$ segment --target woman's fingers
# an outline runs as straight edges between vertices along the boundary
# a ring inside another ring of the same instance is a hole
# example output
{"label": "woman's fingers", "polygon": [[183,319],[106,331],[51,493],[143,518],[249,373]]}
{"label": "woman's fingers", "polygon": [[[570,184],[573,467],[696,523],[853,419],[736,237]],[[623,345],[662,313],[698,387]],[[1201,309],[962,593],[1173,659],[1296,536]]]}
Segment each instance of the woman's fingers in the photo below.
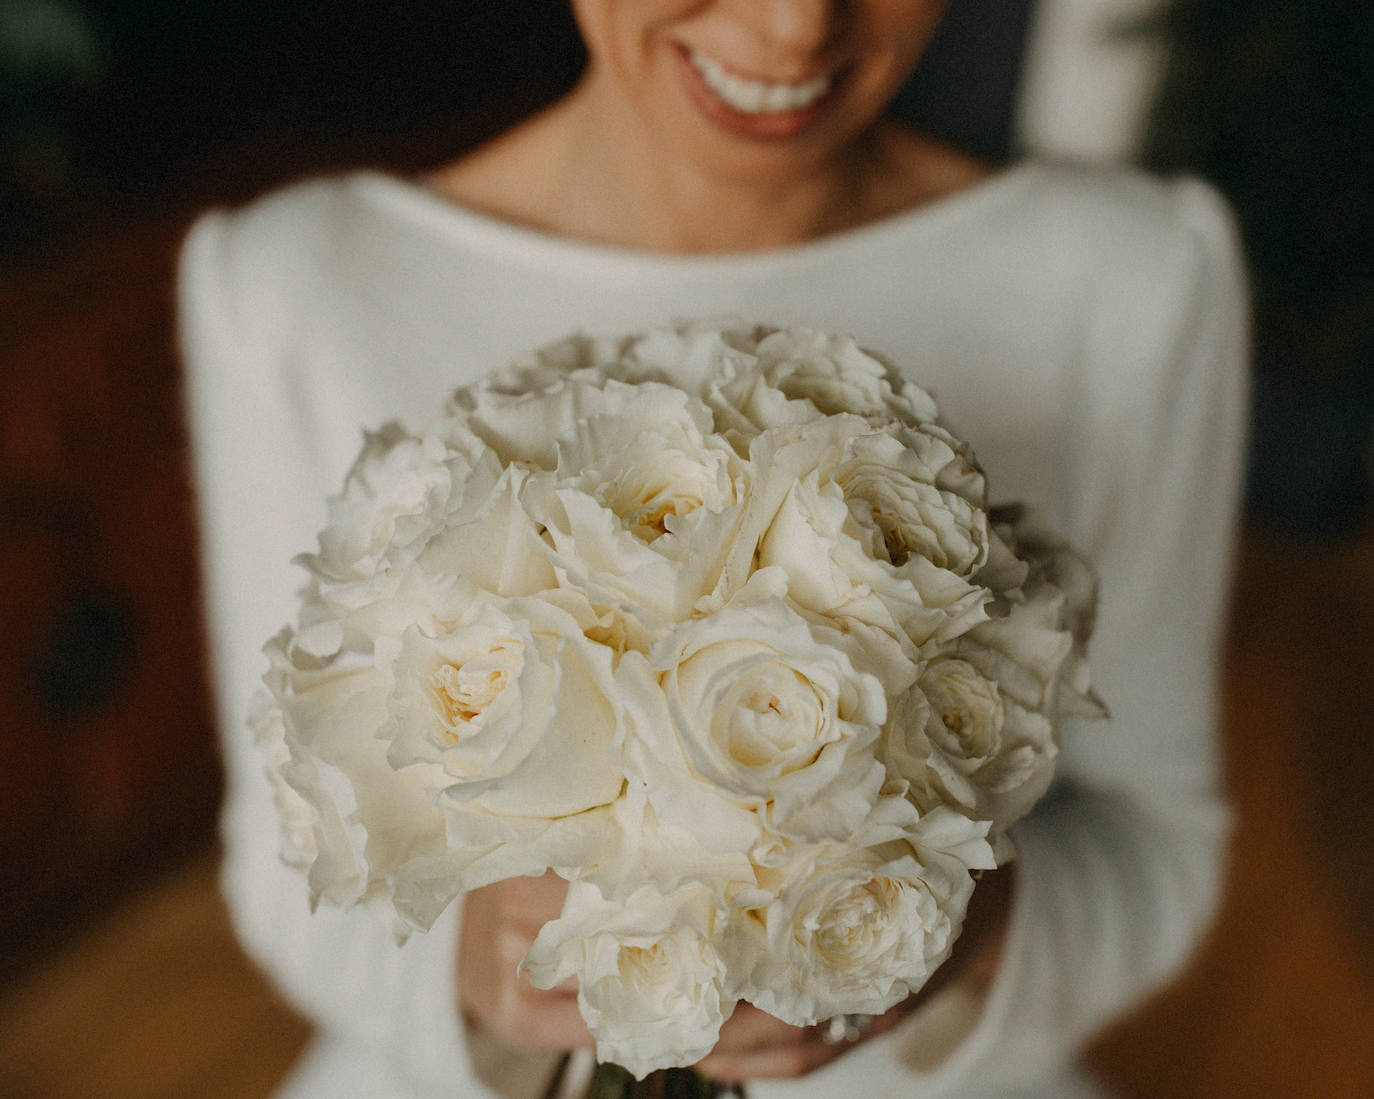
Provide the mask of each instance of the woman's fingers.
{"label": "woman's fingers", "polygon": [[715,1049],[698,1065],[703,1072],[717,1079],[734,1081],[761,1077],[788,1078],[805,1074],[834,1058],[840,1051],[835,1047],[826,1045],[815,1028],[794,1027],[745,1002],[741,1002],[724,1025]]}
{"label": "woman's fingers", "polygon": [[793,1027],[742,1001],[721,1030],[721,1037],[715,1048],[698,1066],[706,1074],[720,1080],[731,1081],[759,1078],[789,1078],[807,1074],[899,1024],[909,1011],[909,1003],[900,1004],[883,1014],[867,1020],[861,1032],[847,1041],[827,1042],[828,1021],[812,1027]]}
{"label": "woman's fingers", "polygon": [[721,1029],[719,1038],[712,1054],[741,1054],[768,1047],[794,1044],[800,1041],[806,1032],[805,1028],[794,1027],[742,1000]]}
{"label": "woman's fingers", "polygon": [[696,1066],[706,1075],[722,1082],[737,1082],[769,1078],[793,1078],[805,1075],[834,1059],[838,1054],[833,1047],[804,1044],[795,1044],[730,1055],[713,1053]]}
{"label": "woman's fingers", "polygon": [[509,1044],[537,1049],[569,1049],[594,1044],[578,1009],[575,990],[563,987],[547,990],[536,989],[517,967],[544,923],[559,916],[567,884],[550,873],[540,878],[513,878],[470,892],[465,899],[458,960],[460,1005],[465,1015]]}
{"label": "woman's fingers", "polygon": [[526,991],[500,1002],[484,1020],[484,1024],[506,1043],[531,1049],[564,1050],[591,1046],[595,1044],[579,1011],[575,994],[557,990],[545,991],[530,988]]}

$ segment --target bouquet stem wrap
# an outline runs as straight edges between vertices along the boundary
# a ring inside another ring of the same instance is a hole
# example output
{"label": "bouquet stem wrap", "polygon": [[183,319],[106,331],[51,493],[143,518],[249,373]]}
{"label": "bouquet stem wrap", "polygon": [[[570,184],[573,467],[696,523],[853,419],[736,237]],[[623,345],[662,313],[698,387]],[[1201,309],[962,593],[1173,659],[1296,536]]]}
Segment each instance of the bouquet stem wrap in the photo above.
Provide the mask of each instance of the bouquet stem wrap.
{"label": "bouquet stem wrap", "polygon": [[655,1069],[640,1080],[621,1066],[603,1063],[596,1065],[585,1089],[574,1095],[563,1090],[564,1074],[569,1061],[564,1058],[543,1099],[745,1099],[744,1087],[738,1083],[725,1084],[715,1081],[690,1068]]}

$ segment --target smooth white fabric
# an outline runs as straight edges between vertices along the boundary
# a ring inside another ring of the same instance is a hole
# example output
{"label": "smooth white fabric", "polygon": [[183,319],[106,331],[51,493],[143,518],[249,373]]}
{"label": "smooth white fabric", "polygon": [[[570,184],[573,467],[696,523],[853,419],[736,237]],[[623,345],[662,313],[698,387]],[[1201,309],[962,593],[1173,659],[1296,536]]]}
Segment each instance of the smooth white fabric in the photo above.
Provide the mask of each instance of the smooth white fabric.
{"label": "smooth white fabric", "polygon": [[573,330],[630,331],[676,317],[728,314],[848,332],[907,366],[979,452],[995,498],[1036,504],[1096,562],[1104,578],[1094,672],[1115,719],[1065,728],[1060,779],[1047,802],[1015,831],[1021,863],[1006,961],[992,989],[938,1065],[912,1068],[932,1040],[921,1017],[800,1082],[752,1084],[754,1098],[994,1095],[1050,1079],[1096,1027],[1174,972],[1213,911],[1228,820],[1219,787],[1213,680],[1240,466],[1245,399],[1246,307],[1232,224],[1213,192],[1197,183],[1025,163],[961,194],[873,226],[786,250],[729,256],[657,256],[556,239],[467,212],[410,183],[370,172],[298,185],[239,212],[209,214],[196,225],[183,252],[180,293],[212,649],[229,782],[223,825],[226,891],[243,944],[327,1037],[293,1090],[372,1065],[368,1094],[483,1096],[455,1007],[456,909],[401,949],[365,911],[309,913],[303,880],[279,864],[271,798],[243,717],[264,665],[259,646],[293,616],[294,553],[313,548],[327,494],[337,490],[367,428],[396,417],[415,428],[435,414],[449,390],[520,352]]}

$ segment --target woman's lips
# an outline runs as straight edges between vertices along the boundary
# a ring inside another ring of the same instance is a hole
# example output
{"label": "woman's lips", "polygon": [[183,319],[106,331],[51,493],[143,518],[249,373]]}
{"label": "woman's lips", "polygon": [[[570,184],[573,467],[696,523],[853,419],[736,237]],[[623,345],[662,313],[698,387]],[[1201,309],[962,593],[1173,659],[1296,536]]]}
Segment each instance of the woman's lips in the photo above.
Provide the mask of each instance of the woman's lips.
{"label": "woman's lips", "polygon": [[750,79],[731,72],[710,57],[686,47],[680,47],[678,53],[691,98],[709,119],[735,135],[761,139],[776,139],[795,136],[808,128],[831,100],[838,80],[835,74],[827,74],[800,83],[775,83]]}

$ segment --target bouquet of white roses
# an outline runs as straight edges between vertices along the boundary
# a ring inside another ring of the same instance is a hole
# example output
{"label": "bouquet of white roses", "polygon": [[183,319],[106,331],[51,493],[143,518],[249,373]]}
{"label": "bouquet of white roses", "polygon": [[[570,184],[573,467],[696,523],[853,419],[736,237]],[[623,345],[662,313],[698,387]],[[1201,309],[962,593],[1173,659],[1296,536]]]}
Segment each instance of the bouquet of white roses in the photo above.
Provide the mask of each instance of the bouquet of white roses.
{"label": "bouquet of white roses", "polygon": [[509,877],[554,871],[571,882],[562,916],[544,926],[523,964],[541,988],[573,978],[600,1057],[638,1074],[700,1060],[741,998],[797,1026],[845,1013],[881,1013],[918,989],[949,953],[974,886],[973,873],[1011,855],[1006,830],[1044,794],[1053,773],[1057,716],[1097,712],[1081,650],[1091,619],[1092,575],[1059,541],[987,506],[985,481],[968,448],[938,423],[932,398],[847,337],[730,323],[676,327],[618,339],[568,338],[456,393],[446,415],[417,437],[391,425],[368,437],[312,554],[298,623],[269,642],[269,692],[254,720],[271,756],[287,859],[307,871],[313,900],[378,908],[401,934],[427,927],[460,892]]}

